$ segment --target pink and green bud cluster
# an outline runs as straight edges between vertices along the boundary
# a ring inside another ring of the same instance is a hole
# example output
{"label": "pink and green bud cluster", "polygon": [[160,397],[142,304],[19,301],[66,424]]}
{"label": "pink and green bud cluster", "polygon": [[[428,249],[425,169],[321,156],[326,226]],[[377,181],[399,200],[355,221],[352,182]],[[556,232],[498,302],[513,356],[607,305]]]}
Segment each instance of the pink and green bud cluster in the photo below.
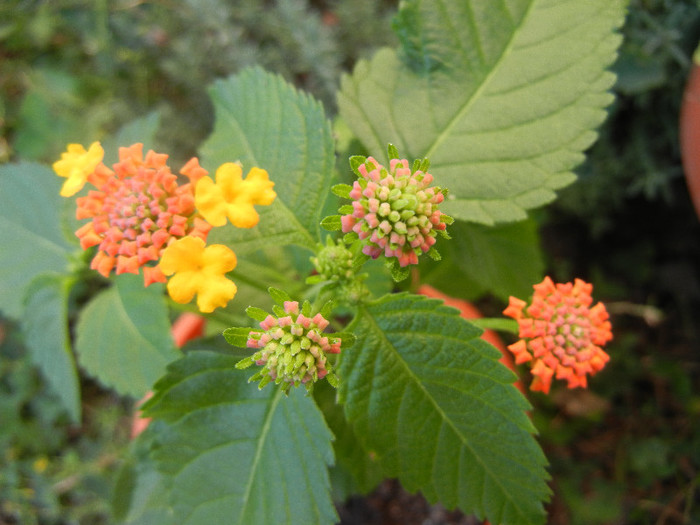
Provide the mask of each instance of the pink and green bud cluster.
{"label": "pink and green bud cluster", "polygon": [[426,160],[414,162],[412,169],[407,160],[393,157],[398,155],[395,148],[389,146],[390,165],[388,170],[373,158],[351,157],[351,164],[359,177],[346,194],[354,202],[341,208],[341,228],[344,233],[355,233],[363,243],[363,253],[373,258],[383,255],[388,258],[394,258],[401,268],[418,263],[418,256],[428,252],[433,258],[440,259],[433,247],[438,232],[446,236],[446,225],[452,223],[452,218],[439,211],[439,204],[444,201],[445,192],[436,186],[431,186],[434,177],[427,171],[430,163]]}
{"label": "pink and green bud cluster", "polygon": [[[286,393],[292,385],[296,386],[303,384],[310,392],[315,382],[325,377],[335,387],[338,381],[328,360],[327,354],[339,354],[341,349],[341,338],[322,334],[330,322],[320,313],[310,316],[310,305],[306,303],[303,309],[309,316],[301,312],[297,301],[283,301],[283,309],[275,308],[277,315],[267,315],[260,323],[261,331],[249,331],[246,343],[246,347],[257,350],[253,355],[237,363],[236,368],[246,368],[254,364],[263,367],[248,380],[259,381],[259,389],[274,380]],[[249,315],[259,319],[262,310],[249,308]]]}

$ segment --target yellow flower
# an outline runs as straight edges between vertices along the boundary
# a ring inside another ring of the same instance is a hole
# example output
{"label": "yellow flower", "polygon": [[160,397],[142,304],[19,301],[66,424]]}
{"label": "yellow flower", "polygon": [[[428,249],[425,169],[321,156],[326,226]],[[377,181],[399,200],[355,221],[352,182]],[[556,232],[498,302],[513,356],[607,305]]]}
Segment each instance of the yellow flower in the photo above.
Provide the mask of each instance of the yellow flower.
{"label": "yellow flower", "polygon": [[69,197],[81,190],[90,175],[92,174],[103,159],[104,151],[99,142],[93,142],[87,151],[81,144],[69,144],[66,152],[62,153],[61,159],[55,162],[52,166],[57,175],[67,178],[62,187],[60,192],[60,196]]}
{"label": "yellow flower", "polygon": [[235,227],[250,228],[256,225],[259,220],[259,216],[253,205],[269,205],[275,200],[276,194],[272,188],[274,184],[265,170],[255,167],[248,172],[245,180],[242,179],[242,169],[240,165],[235,163],[225,163],[216,170],[216,183],[208,176],[202,177],[197,183],[195,193],[195,204],[198,210],[205,220],[214,226],[225,226],[227,216]]}
{"label": "yellow flower", "polygon": [[162,254],[159,266],[165,275],[176,274],[168,280],[167,288],[169,294],[174,301],[180,303],[188,303],[197,293],[197,304],[200,310],[206,313],[211,312],[218,307],[224,307],[235,295],[237,288],[235,284],[223,275],[234,269],[237,263],[236,257],[233,251],[224,245],[212,245],[205,248],[205,242],[199,237],[186,236],[170,244]]}

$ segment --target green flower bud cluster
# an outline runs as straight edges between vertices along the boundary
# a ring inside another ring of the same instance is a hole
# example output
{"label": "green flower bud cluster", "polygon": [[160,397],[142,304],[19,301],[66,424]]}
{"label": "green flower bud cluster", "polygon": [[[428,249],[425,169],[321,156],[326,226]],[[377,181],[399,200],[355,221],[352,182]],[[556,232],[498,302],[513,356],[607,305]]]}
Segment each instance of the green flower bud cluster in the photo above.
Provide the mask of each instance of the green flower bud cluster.
{"label": "green flower bud cluster", "polygon": [[345,245],[341,240],[336,244],[329,236],[325,246],[319,244],[319,250],[316,256],[310,258],[318,275],[317,281],[346,281],[350,280],[354,277],[355,273],[353,266],[354,255]]}
{"label": "green flower bud cluster", "polygon": [[276,307],[274,316],[258,309],[248,309],[249,315],[260,320],[261,331],[250,331],[247,336],[246,347],[257,350],[254,354],[236,364],[236,368],[246,368],[254,364],[262,367],[248,381],[259,381],[259,389],[273,381],[287,393],[292,385],[296,387],[304,383],[307,390],[311,391],[315,382],[325,377],[333,386],[337,386],[338,380],[326,355],[340,353],[342,338],[323,335],[323,331],[330,322],[320,313],[310,316],[310,305],[306,302],[301,312],[297,301],[283,301],[283,308]]}

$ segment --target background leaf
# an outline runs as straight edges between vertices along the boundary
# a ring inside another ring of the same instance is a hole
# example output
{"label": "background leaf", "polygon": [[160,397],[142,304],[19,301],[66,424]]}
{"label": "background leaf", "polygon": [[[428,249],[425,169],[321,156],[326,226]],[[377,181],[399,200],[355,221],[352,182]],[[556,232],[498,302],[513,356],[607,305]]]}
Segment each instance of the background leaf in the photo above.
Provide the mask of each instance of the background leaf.
{"label": "background leaf", "polygon": [[34,280],[28,288],[26,310],[32,314],[23,316],[22,329],[34,363],[38,366],[51,388],[58,396],[73,422],[79,424],[81,411],[79,378],[69,339],[67,311],[68,294],[64,276],[57,275],[42,275]]}
{"label": "background leaf", "polygon": [[333,462],[332,435],[315,403],[299,389],[293,389],[288,398],[277,388],[258,389],[247,382],[248,373],[233,369],[238,357],[203,351],[194,351],[169,367],[169,372],[156,386],[156,394],[148,404],[146,414],[160,419],[165,424],[146,431],[155,443],[153,456],[167,483],[171,483],[169,504],[180,525],[195,525],[210,523],[276,525],[280,523],[334,523],[337,517],[331,500],[327,466]]}
{"label": "background leaf", "polygon": [[0,251],[0,307],[7,315],[19,319],[23,311],[23,301],[27,286],[39,274],[51,272],[63,273],[67,271],[69,256],[73,248],[66,239],[61,227],[61,207],[63,203],[59,193],[62,182],[48,167],[33,163],[0,165]]}
{"label": "background leaf", "polygon": [[614,82],[614,75],[605,70],[614,60],[620,37],[613,31],[623,23],[625,2],[604,0],[553,2],[546,0],[495,0],[490,2],[445,0],[414,0],[403,2],[394,28],[402,41],[400,53],[384,48],[370,61],[360,61],[351,76],[344,76],[338,99],[340,114],[371,154],[384,161],[386,144],[392,142],[407,159],[429,157],[436,183],[451,190],[442,210],[457,219],[488,224],[525,219],[527,210],[554,200],[554,191],[576,180],[571,170],[583,160],[583,152],[596,138],[595,128],[602,122],[613,96],[608,93]]}
{"label": "background leaf", "polygon": [[320,239],[320,223],[332,183],[334,160],[334,148],[330,125],[326,119],[321,105],[310,96],[298,91],[280,77],[255,68],[216,82],[210,90],[217,120],[213,133],[202,147],[203,165],[213,173],[220,164],[241,160],[245,173],[253,166],[264,168],[275,183],[276,199],[272,205],[257,207],[261,217],[259,225],[251,229],[242,229],[229,226],[214,229],[210,234],[209,242],[219,242],[234,246],[238,255],[244,255],[265,246],[294,243],[312,249]]}
{"label": "background leaf", "polygon": [[83,309],[77,325],[76,347],[81,365],[104,384],[122,393],[141,398],[164,373],[167,364],[181,355],[175,348],[170,333],[170,325],[162,285],[154,284],[145,289],[142,276],[123,274],[116,278],[114,286],[100,293]]}
{"label": "background leaf", "polygon": [[358,315],[348,329],[357,335],[357,343],[351,350],[342,354],[340,395],[348,418],[366,449],[376,454],[386,476],[397,477],[409,491],[420,490],[430,502],[439,501],[449,508],[457,506],[464,511],[489,519],[492,523],[513,524],[544,523],[545,515],[541,502],[550,494],[546,485],[545,458],[532,435],[534,429],[525,412],[529,405],[513,385],[515,375],[498,362],[500,352],[479,338],[481,331],[460,317],[456,310],[446,307],[439,301],[404,293],[392,295],[358,310]]}
{"label": "background leaf", "polygon": [[343,406],[337,403],[337,390],[326,381],[319,381],[314,388],[314,398],[323,412],[326,422],[335,436],[333,444],[336,460],[336,464],[331,467],[330,472],[334,499],[338,502],[342,502],[353,495],[370,493],[384,478],[381,467],[357,437],[354,430],[345,417]]}
{"label": "background leaf", "polygon": [[[131,146],[136,143],[142,143],[144,157],[149,149],[155,149],[155,139],[158,128],[160,124],[160,112],[156,111],[152,111],[143,117],[134,120],[121,127],[117,133],[107,138],[102,143],[105,152],[103,162],[106,165],[110,167],[119,160],[119,148]],[[172,173],[178,173],[180,166],[171,166]]]}
{"label": "background leaf", "polygon": [[539,245],[539,237],[535,220],[529,220],[488,227],[459,221],[448,227],[448,231],[452,239],[439,242],[437,246],[442,257],[438,262],[425,258],[420,267],[421,283],[430,284],[452,296],[470,300],[475,300],[487,293],[492,293],[507,302],[509,296],[528,297],[532,292],[532,283],[541,281],[544,270],[544,263]]}
{"label": "background leaf", "polygon": [[[179,522],[173,514],[167,502],[169,486],[165,477],[156,469],[154,460],[149,456],[151,441],[142,434],[133,441],[127,456],[122,464],[115,481],[112,505],[112,515],[117,522],[126,525],[178,525]],[[157,434],[156,427],[161,426],[162,422],[150,422],[150,434]]]}
{"label": "background leaf", "polygon": [[18,108],[16,132],[14,139],[14,149],[23,159],[40,160],[57,160],[68,143],[82,143],[86,145],[100,135],[100,131],[111,118],[110,112],[94,100],[88,101],[81,87],[81,77],[72,75],[62,68],[51,67],[35,64],[24,77],[27,91]]}

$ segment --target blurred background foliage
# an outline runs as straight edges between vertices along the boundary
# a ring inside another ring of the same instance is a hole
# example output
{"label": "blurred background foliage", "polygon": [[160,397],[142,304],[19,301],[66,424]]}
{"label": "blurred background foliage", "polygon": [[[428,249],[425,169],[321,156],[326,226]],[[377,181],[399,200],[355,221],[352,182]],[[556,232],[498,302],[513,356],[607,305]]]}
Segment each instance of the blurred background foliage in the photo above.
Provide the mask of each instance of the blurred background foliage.
{"label": "blurred background foliage", "polygon": [[[616,339],[609,348],[613,360],[587,391],[558,390],[550,397],[532,395],[533,415],[552,466],[554,497],[549,509],[551,524],[700,524],[700,224],[687,197],[678,144],[678,116],[693,51],[700,40],[700,13],[696,0],[631,0],[620,58],[615,65],[617,98],[585,164],[579,169],[580,181],[563,191],[556,203],[536,213],[550,274],[561,282],[580,277],[595,283],[597,299],[606,301],[613,316]],[[155,110],[161,115],[156,149],[169,152],[176,166],[191,156],[211,129],[213,114],[206,92],[209,83],[255,63],[279,74],[321,100],[331,118],[335,113],[335,93],[341,73],[381,46],[397,42],[389,27],[398,1],[343,0],[3,0],[0,9],[0,163],[20,159],[53,162],[71,141],[85,144],[108,137],[129,121]],[[72,427],[31,363],[11,321],[0,318],[0,524],[110,524],[111,483],[122,451],[128,444],[132,400],[121,399],[83,378],[84,423]],[[391,520],[391,501],[399,496],[385,487],[366,500],[354,500],[340,510],[344,523],[384,523]],[[486,297],[480,304],[487,314],[497,314],[502,306]],[[457,513],[443,513],[440,523],[469,523]],[[435,512],[414,510],[415,524]]]}

